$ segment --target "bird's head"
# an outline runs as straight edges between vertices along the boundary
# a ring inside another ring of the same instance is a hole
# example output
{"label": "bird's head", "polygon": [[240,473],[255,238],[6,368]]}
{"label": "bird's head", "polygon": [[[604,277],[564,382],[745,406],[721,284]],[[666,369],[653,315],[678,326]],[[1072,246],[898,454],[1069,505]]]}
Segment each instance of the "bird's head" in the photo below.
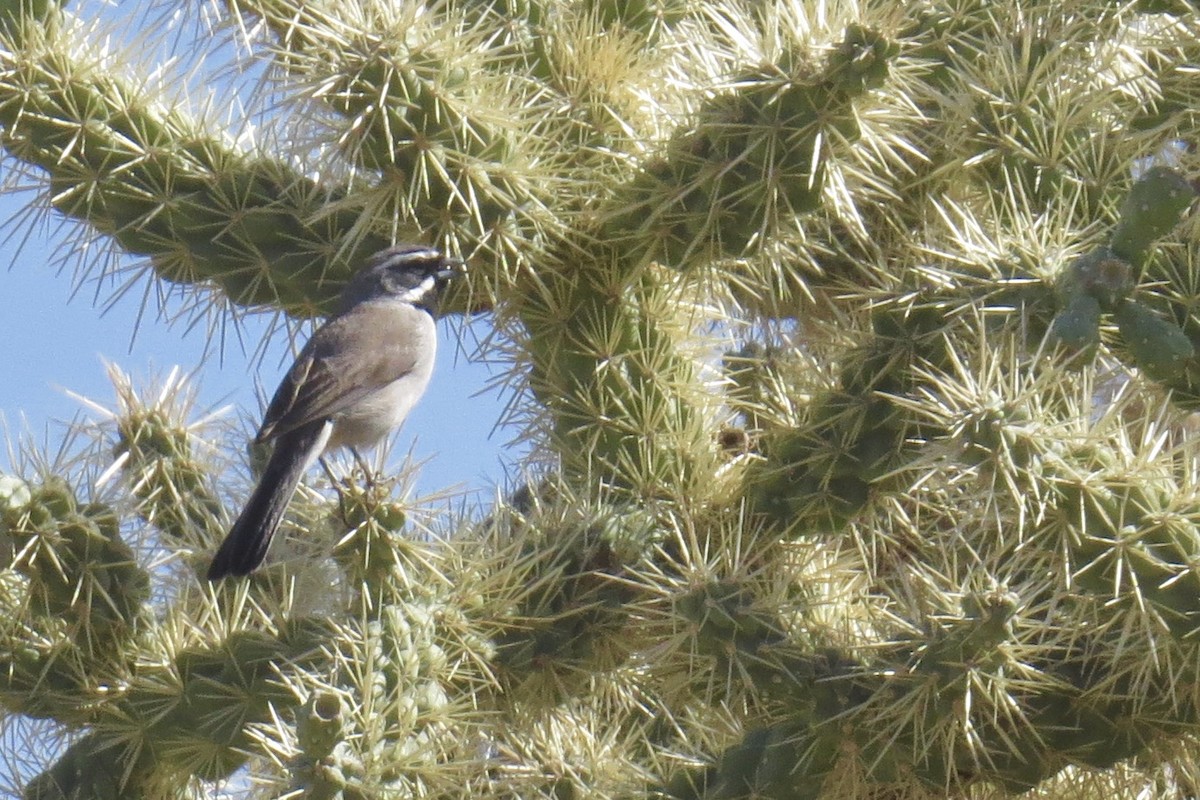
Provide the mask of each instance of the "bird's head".
{"label": "bird's head", "polygon": [[342,293],[340,310],[344,311],[363,301],[385,297],[395,297],[435,312],[439,294],[449,280],[463,272],[463,264],[460,260],[446,256],[437,249],[423,245],[402,244],[385,249],[368,258],[363,268],[351,278]]}

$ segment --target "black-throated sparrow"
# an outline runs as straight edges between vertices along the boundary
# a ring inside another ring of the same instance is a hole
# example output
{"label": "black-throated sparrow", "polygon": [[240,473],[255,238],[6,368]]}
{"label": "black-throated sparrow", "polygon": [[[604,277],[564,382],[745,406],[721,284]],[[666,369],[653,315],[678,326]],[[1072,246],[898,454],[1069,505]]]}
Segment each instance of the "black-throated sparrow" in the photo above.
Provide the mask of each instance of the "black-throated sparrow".
{"label": "black-throated sparrow", "polygon": [[433,368],[436,349],[435,315],[438,297],[447,280],[458,272],[462,263],[426,246],[400,245],[376,253],[344,288],[339,312],[318,328],[306,343],[271,400],[255,441],[274,442],[274,449],[255,490],[216,553],[207,574],[209,580],[250,573],[260,565],[287,506],[306,470],[326,451],[341,446],[355,448],[373,445],[401,424],[425,390]]}

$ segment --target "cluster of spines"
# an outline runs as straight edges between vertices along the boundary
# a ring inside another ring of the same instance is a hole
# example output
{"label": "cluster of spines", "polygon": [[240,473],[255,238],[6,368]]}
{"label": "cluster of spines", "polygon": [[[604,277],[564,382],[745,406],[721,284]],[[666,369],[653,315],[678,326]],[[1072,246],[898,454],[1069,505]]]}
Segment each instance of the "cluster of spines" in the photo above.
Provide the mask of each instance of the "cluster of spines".
{"label": "cluster of spines", "polygon": [[[800,425],[769,427],[761,438],[761,459],[747,472],[746,495],[755,507],[799,534],[840,529],[864,507],[881,478],[915,456],[922,443],[956,434],[965,440],[959,456],[977,460],[1001,444],[982,416],[956,431],[921,424],[902,411],[891,398],[910,394],[916,386],[912,368],[935,373],[948,365],[949,344],[946,338],[954,313],[972,301],[969,290],[957,297],[919,298],[897,308],[881,307],[872,312],[872,338],[845,356],[837,388],[814,395]],[[1090,359],[1099,345],[1101,313],[1111,313],[1130,357],[1146,376],[1159,381],[1179,383],[1194,360],[1194,344],[1180,326],[1159,316],[1131,295],[1144,270],[1153,244],[1176,226],[1195,196],[1195,189],[1175,170],[1154,166],[1135,182],[1125,200],[1109,245],[1098,247],[1068,265],[1059,276],[1055,288],[1061,308],[1050,322],[1048,336],[1052,347],[1063,346]],[[753,405],[737,395],[764,393],[760,388],[739,385],[739,374],[754,371],[744,365],[728,371],[734,386],[733,405],[753,422]],[[748,360],[735,354],[734,363]]]}
{"label": "cluster of spines", "polygon": [[221,507],[198,454],[193,432],[155,408],[132,409],[117,421],[117,439],[112,455],[122,462],[133,493],[138,498],[140,515],[164,535],[182,543],[194,541],[198,531],[213,531],[220,526]]}
{"label": "cluster of spines", "polygon": [[29,608],[36,616],[66,625],[65,632],[87,648],[116,647],[137,629],[149,596],[149,575],[139,564],[132,548],[122,539],[117,512],[104,502],[79,502],[72,487],[64,479],[53,477],[31,486],[17,478],[7,477],[9,492],[0,522],[5,554],[5,566],[26,577]]}
{"label": "cluster of spines", "polygon": [[107,709],[109,725],[127,726],[135,735],[124,757],[139,753],[148,760],[146,778],[178,769],[210,781],[227,777],[247,762],[254,724],[268,724],[276,713],[289,714],[300,702],[284,677],[288,670],[312,669],[325,661],[319,645],[332,632],[318,620],[298,618],[274,633],[255,630],[237,630],[218,642],[180,647],[165,664],[143,665],[135,672],[126,695]]}
{"label": "cluster of spines", "polygon": [[[206,132],[182,110],[161,110],[137,86],[103,73],[99,65],[63,62],[53,56],[55,29],[52,25],[27,44],[33,51],[4,72],[0,116],[7,151],[51,173],[55,208],[112,236],[128,253],[145,256],[158,275],[169,282],[219,286],[232,302],[247,305],[279,305],[302,317],[328,311],[351,265],[387,243],[380,235],[350,237],[359,219],[353,211],[328,211],[331,193],[284,162],[243,152],[222,138]],[[87,121],[64,125],[63,120]]]}
{"label": "cluster of spines", "polygon": [[561,254],[561,264],[539,276],[539,285],[518,303],[530,373],[529,386],[552,420],[553,447],[561,456],[565,472],[589,481],[588,475],[627,489],[636,498],[652,497],[672,486],[688,486],[700,472],[697,467],[705,454],[696,446],[707,437],[699,409],[704,397],[687,392],[695,386],[695,362],[677,349],[685,333],[670,324],[669,308],[688,299],[676,287],[664,286],[650,275],[630,269],[606,249],[601,252],[569,249]]}
{"label": "cluster of spines", "polygon": [[872,314],[872,335],[865,343],[850,350],[844,358],[836,388],[815,392],[797,424],[768,426],[761,434],[761,458],[746,471],[745,494],[754,509],[799,534],[840,531],[868,503],[874,490],[901,488],[888,476],[914,455],[920,437],[931,438],[940,432],[918,429],[921,424],[893,400],[915,388],[914,368],[935,369],[945,366],[949,352],[945,335],[952,304],[930,298],[905,306],[877,308]]}
{"label": "cluster of spines", "polygon": [[[875,313],[873,337],[846,357],[837,390],[816,392],[800,426],[766,425],[759,461],[747,472],[747,498],[793,536],[840,529],[866,502],[866,493],[842,515],[831,514],[839,471],[871,467],[855,450],[877,436],[892,467],[911,465],[921,453],[931,473],[950,454],[970,469],[1002,447],[1013,450],[1008,471],[1035,486],[1047,521],[1033,534],[1047,553],[1059,553],[1067,563],[1051,571],[1067,581],[1054,600],[1031,592],[1036,580],[1023,588],[1022,602],[1070,603],[1086,617],[1092,604],[1120,596],[1124,613],[1184,646],[1196,628],[1195,595],[1187,560],[1195,545],[1195,524],[1170,498],[1180,490],[1176,482],[1116,476],[1110,462],[1090,462],[1087,450],[1059,452],[1049,441],[1000,441],[1015,420],[1032,420],[1018,409],[982,409],[955,424],[913,416],[912,411],[941,391],[937,377],[953,369],[949,337],[955,314],[971,305],[968,293],[939,302],[915,301],[902,312]],[[1003,595],[1004,624],[993,629],[994,662],[980,661],[980,655],[933,658],[938,648],[915,641],[852,665],[846,685],[860,692],[857,703],[840,702],[829,714],[860,733],[853,745],[831,728],[814,734],[811,720],[791,717],[750,731],[705,773],[673,788],[678,797],[807,797],[808,779],[830,773],[847,747],[863,756],[860,771],[879,784],[916,781],[932,791],[962,782],[989,782],[1007,791],[1027,791],[1071,764],[1103,769],[1146,750],[1192,717],[1191,701],[1169,692],[1160,702],[1149,703],[1132,685],[1151,677],[1096,655],[1125,648],[1104,629],[1069,646],[1041,642],[1027,658],[1041,677],[1018,689],[1008,688],[1005,649],[1026,646],[1007,623],[1015,611],[1009,595]],[[1145,360],[1172,357],[1171,348],[1157,344],[1149,354],[1123,321],[1137,307],[1129,296],[1135,284],[1131,263],[1144,264],[1151,244],[1174,226],[1192,199],[1192,189],[1176,173],[1153,169],[1126,202],[1112,248],[1084,260],[1059,281],[1059,297],[1082,294],[1109,307],[1129,348],[1144,353],[1138,365],[1153,378]],[[914,683],[903,687],[877,680],[879,674],[920,672],[922,665],[934,667],[960,688],[974,670],[989,677],[1022,713],[992,728],[962,717],[961,706],[930,707]],[[779,639],[778,628],[747,617],[739,624],[715,624],[728,615],[730,593],[714,585],[680,608],[711,610],[700,630],[726,632],[726,646],[762,668]],[[889,702],[924,708],[932,715],[912,729],[880,734],[875,710]],[[753,368],[730,370],[735,402],[761,395],[746,381]],[[1151,192],[1158,205],[1148,210],[1146,186],[1165,183],[1171,191]],[[774,758],[800,765],[780,778]],[[975,607],[966,618],[984,621],[991,617]],[[866,410],[830,414],[848,403]],[[1028,569],[1047,569],[1047,562],[1034,559]],[[964,734],[963,724],[973,726],[973,740]],[[1059,407],[1038,423],[1050,424]],[[813,517],[814,499],[824,513]]]}
{"label": "cluster of spines", "polygon": [[[788,800],[822,797],[846,779],[933,796],[964,785],[990,783],[1005,794],[1026,792],[1072,765],[1101,770],[1143,753],[1195,717],[1189,699],[1170,689],[1171,677],[1159,676],[1153,683],[1164,694],[1149,703],[1134,687],[1139,679],[1096,657],[1112,645],[1081,636],[1074,646],[1044,651],[1043,659],[1021,663],[1024,634],[1013,630],[1023,611],[1014,593],[1001,591],[964,595],[958,618],[940,621],[927,636],[875,647],[854,658],[848,650],[802,651],[782,633],[784,624],[759,608],[745,586],[720,580],[691,589],[679,598],[678,611],[694,623],[705,652],[723,662],[737,661],[739,675],[770,698],[769,712],[702,770],[683,770],[661,789],[667,796],[690,799],[767,797]],[[897,707],[909,710],[901,719],[895,716]]]}
{"label": "cluster of spines", "polygon": [[828,140],[832,135],[852,144],[861,135],[854,113],[854,101],[868,90],[881,85],[899,48],[879,32],[852,24],[821,70],[812,68],[801,53],[785,52],[778,62],[732,78],[730,91],[717,93],[698,110],[693,126],[677,131],[660,156],[647,162],[633,179],[615,191],[601,229],[605,240],[621,242],[621,249],[637,260],[653,260],[678,269],[693,269],[723,258],[740,256],[761,245],[777,232],[771,229],[776,222],[820,207],[828,164]]}
{"label": "cluster of spines", "polygon": [[[464,671],[447,630],[461,621],[461,612],[432,595],[425,597],[391,598],[374,609],[373,618],[364,618],[340,632],[341,640],[333,656],[332,680],[322,676],[297,716],[290,782],[292,788],[331,797],[384,792],[435,790],[471,774],[474,766],[464,755],[476,721],[455,693]],[[378,719],[363,720],[364,713]]]}
{"label": "cluster of spines", "polygon": [[501,673],[518,685],[531,674],[619,664],[630,654],[630,607],[638,598],[638,592],[628,582],[632,573],[643,566],[659,536],[653,515],[643,509],[622,504],[604,505],[585,511],[566,509],[548,486],[523,491],[524,503],[499,510],[490,523],[498,543],[506,539],[520,547],[512,566],[525,585],[510,617],[496,638],[496,665]]}
{"label": "cluster of spines", "polygon": [[305,132],[330,160],[325,171],[345,176],[330,207],[343,209],[356,226],[341,232],[359,255],[358,240],[377,236],[436,241],[452,252],[473,253],[477,263],[491,262],[497,275],[480,276],[471,290],[484,306],[491,298],[491,277],[501,284],[511,282],[528,249],[539,247],[547,230],[562,225],[543,210],[560,186],[543,161],[555,158],[530,116],[532,82],[516,81],[510,71],[520,61],[521,45],[509,37],[537,42],[538,36],[517,36],[516,29],[538,29],[539,2],[505,11],[476,4],[395,7],[370,12],[330,36],[327,13],[305,3],[248,1],[231,4],[236,14],[259,19],[272,38],[256,43],[282,72],[284,85],[298,90],[308,103]]}

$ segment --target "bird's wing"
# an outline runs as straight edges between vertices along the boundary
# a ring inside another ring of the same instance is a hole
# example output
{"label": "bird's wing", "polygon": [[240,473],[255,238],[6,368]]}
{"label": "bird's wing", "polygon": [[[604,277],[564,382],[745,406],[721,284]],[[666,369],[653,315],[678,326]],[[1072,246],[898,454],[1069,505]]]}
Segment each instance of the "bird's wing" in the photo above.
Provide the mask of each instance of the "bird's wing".
{"label": "bird's wing", "polygon": [[[421,357],[422,349],[419,337],[412,337],[415,327],[399,324],[395,313],[372,314],[369,309],[356,310],[351,313],[332,319],[314,333],[274,394],[256,438],[260,442],[265,442],[315,420],[328,418],[352,406],[373,392],[401,378],[413,370]],[[409,307],[412,314],[425,314],[421,310]]]}

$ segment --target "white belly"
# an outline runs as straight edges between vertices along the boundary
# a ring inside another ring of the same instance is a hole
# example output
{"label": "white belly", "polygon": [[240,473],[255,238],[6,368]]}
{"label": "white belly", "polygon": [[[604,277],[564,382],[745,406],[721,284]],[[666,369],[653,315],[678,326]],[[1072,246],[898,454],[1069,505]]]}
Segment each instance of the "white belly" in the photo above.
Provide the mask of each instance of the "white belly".
{"label": "white belly", "polygon": [[346,447],[368,447],[375,444],[401,425],[428,385],[432,369],[432,360],[402,378],[374,392],[355,404],[354,408],[333,418],[334,427],[327,448]]}

